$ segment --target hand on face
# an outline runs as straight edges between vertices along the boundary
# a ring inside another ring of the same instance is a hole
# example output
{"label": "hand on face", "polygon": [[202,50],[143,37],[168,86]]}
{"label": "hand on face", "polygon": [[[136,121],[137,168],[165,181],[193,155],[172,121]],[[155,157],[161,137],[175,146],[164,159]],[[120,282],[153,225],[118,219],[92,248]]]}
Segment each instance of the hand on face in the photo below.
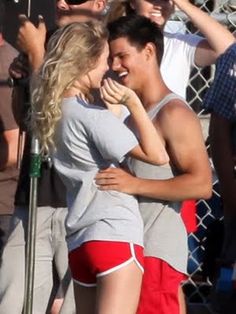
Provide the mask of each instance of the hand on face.
{"label": "hand on face", "polygon": [[137,14],[145,16],[149,18],[153,21],[161,28],[163,28],[165,24],[170,17],[174,9],[174,8],[172,0],[134,0],[133,3],[133,7]]}
{"label": "hand on face", "polygon": [[92,0],[82,1],[84,2],[73,0],[74,1],[68,0],[57,0],[56,15],[56,22],[59,27],[61,27],[74,22],[85,22],[95,18],[96,19],[101,17],[101,14],[105,7],[107,0]]}
{"label": "hand on face", "polygon": [[118,105],[122,104],[127,106],[128,107],[135,102],[138,98],[134,91],[122,85],[115,81],[110,78],[104,80],[104,84],[103,85],[100,89],[101,97],[107,106],[108,107],[112,105]]}
{"label": "hand on face", "polygon": [[177,7],[181,9],[183,4],[183,6],[188,3],[189,3],[189,0],[172,0],[173,4],[177,6]]}

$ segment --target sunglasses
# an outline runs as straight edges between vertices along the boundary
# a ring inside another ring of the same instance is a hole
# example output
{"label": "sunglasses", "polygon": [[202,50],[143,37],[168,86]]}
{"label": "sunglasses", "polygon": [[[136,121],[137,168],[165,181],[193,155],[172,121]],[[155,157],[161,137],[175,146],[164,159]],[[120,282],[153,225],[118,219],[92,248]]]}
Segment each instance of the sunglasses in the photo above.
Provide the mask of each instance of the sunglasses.
{"label": "sunglasses", "polygon": [[69,5],[79,5],[88,1],[89,0],[65,0],[65,2]]}

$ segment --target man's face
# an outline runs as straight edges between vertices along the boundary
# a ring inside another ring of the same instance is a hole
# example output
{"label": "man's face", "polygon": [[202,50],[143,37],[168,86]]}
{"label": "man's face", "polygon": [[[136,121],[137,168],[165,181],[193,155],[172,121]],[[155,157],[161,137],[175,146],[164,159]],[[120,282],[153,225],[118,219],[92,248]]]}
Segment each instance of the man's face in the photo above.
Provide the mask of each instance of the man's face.
{"label": "man's face", "polygon": [[89,0],[84,2],[80,4],[70,4],[65,0],[57,0],[56,13],[56,24],[60,27],[61,27],[74,22],[83,22],[99,18],[106,5],[107,0]]}
{"label": "man's face", "polygon": [[122,84],[132,89],[138,93],[142,91],[142,86],[146,83],[145,74],[148,70],[147,65],[147,57],[145,48],[139,49],[134,45],[130,44],[127,38],[121,37],[110,42],[110,53],[111,67],[113,71],[117,74]]}
{"label": "man's face", "polygon": [[165,24],[174,10],[174,6],[171,0],[132,0],[131,3],[133,8],[137,14],[145,16],[149,18],[155,22],[161,29],[163,29]]}

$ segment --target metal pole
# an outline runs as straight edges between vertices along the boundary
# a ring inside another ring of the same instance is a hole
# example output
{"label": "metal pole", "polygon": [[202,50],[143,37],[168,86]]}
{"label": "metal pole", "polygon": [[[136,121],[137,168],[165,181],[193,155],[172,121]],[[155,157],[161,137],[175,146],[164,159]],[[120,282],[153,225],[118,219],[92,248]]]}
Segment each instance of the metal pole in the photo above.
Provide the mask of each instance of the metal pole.
{"label": "metal pole", "polygon": [[31,154],[30,177],[30,192],[29,207],[28,228],[27,232],[26,253],[25,283],[24,307],[23,314],[33,314],[33,299],[34,281],[35,259],[36,232],[37,224],[37,193],[38,179],[40,175],[41,159],[39,141],[33,136],[31,147]]}
{"label": "metal pole", "polygon": [[[25,286],[24,301],[23,314],[33,314],[33,303],[34,283],[35,261],[36,236],[37,228],[37,200],[38,178],[40,177],[41,159],[39,142],[37,138],[33,134],[31,145],[31,150],[30,173],[29,172],[30,180],[30,186],[29,205],[29,209],[28,224],[26,245],[25,272]],[[27,16],[30,17],[31,13],[31,0],[28,0]]]}

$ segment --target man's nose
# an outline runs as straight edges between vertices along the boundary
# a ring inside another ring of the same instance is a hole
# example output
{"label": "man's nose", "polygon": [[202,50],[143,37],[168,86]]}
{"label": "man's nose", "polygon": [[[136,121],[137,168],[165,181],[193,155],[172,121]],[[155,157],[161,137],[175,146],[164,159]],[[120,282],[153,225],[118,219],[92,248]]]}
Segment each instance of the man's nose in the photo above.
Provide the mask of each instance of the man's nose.
{"label": "man's nose", "polygon": [[113,71],[117,71],[120,67],[120,64],[119,59],[118,61],[115,57],[111,62],[111,67]]}

